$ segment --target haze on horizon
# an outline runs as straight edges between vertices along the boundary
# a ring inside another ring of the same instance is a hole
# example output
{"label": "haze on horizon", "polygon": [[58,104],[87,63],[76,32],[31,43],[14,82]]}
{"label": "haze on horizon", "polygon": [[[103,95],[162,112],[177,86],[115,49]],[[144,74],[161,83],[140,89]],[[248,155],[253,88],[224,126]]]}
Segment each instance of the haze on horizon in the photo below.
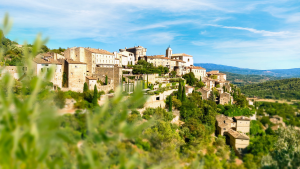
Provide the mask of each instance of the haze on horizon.
{"label": "haze on horizon", "polygon": [[51,48],[66,48],[76,46],[99,48],[113,52],[122,48],[140,45],[148,48],[147,55],[154,55],[165,54],[166,48],[170,45],[174,53],[186,53],[194,56],[194,63],[212,63],[252,69],[277,69],[300,68],[300,2],[296,0],[251,0],[202,0],[166,0],[162,1],[156,0],[87,0],[83,1],[75,0],[53,1],[39,0],[0,1],[1,18],[7,11],[14,20],[13,29],[7,37],[22,44],[25,39],[32,42],[38,32],[42,32],[45,37],[51,37],[47,46]]}

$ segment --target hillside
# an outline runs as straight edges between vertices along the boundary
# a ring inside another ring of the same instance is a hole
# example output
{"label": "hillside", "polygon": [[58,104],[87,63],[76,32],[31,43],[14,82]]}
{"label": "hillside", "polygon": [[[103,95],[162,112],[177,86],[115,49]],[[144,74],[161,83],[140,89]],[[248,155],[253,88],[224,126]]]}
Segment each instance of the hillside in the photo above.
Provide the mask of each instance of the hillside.
{"label": "hillside", "polygon": [[288,69],[282,69],[264,70],[248,69],[244,68],[240,68],[231,66],[221,65],[209,63],[196,63],[193,65],[198,66],[200,66],[207,69],[207,71],[215,70],[219,70],[225,72],[248,75],[264,75],[280,77],[284,77],[288,78],[293,77],[300,77],[300,68]]}
{"label": "hillside", "polygon": [[254,84],[243,86],[240,88],[242,92],[243,93],[247,96],[249,97],[253,97],[254,96],[262,98],[279,99],[295,99],[300,100],[300,78],[290,78],[292,79],[287,79],[271,81],[264,82],[262,83]]}
{"label": "hillside", "polygon": [[278,77],[266,75],[246,75],[233,73],[227,72],[221,72],[227,74],[227,80],[231,82],[233,84],[239,86],[241,86],[253,84],[260,83],[273,80],[280,80],[284,78],[282,77]]}
{"label": "hillside", "polygon": [[[6,65],[7,66],[13,66],[22,65],[22,59],[24,55],[24,51],[26,51],[26,50],[30,52],[32,51],[32,45],[30,44],[26,45],[20,45],[16,42],[15,42],[5,37],[0,40],[0,48],[3,52],[3,58],[4,59],[0,60],[0,66]],[[63,52],[65,49],[60,48],[58,49],[54,49],[50,50],[46,45],[43,45],[39,51],[38,53],[52,52],[57,53]]]}

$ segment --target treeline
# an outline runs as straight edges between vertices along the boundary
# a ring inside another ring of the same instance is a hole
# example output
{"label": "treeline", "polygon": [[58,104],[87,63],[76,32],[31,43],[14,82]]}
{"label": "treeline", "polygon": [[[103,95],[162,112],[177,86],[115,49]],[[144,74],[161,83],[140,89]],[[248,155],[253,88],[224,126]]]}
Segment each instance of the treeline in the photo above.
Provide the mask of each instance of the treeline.
{"label": "treeline", "polygon": [[266,82],[262,83],[243,86],[240,88],[243,94],[244,93],[246,96],[251,97],[256,97],[270,99],[289,99],[287,100],[295,99],[300,100],[300,78],[290,78],[292,79],[287,79],[271,81]]}
{"label": "treeline", "polygon": [[268,81],[277,80],[283,79],[283,77],[278,77],[266,75],[246,75],[233,73],[227,72],[221,72],[224,73],[227,75],[227,80],[231,82],[233,84],[239,86],[243,86],[253,84],[260,83]]}

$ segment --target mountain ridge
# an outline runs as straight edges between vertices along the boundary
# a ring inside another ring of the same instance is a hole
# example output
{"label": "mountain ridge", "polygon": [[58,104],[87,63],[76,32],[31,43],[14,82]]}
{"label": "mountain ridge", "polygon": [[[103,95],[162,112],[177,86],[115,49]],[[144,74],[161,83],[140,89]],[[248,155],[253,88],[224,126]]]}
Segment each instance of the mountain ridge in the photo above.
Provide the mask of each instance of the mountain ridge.
{"label": "mountain ridge", "polygon": [[195,63],[194,65],[196,66],[200,66],[206,69],[208,70],[206,71],[216,70],[233,73],[247,75],[266,75],[278,77],[290,77],[288,78],[296,77],[300,77],[300,68],[283,69],[279,69],[261,70],[245,68],[242,68],[231,66],[222,65],[210,63]]}

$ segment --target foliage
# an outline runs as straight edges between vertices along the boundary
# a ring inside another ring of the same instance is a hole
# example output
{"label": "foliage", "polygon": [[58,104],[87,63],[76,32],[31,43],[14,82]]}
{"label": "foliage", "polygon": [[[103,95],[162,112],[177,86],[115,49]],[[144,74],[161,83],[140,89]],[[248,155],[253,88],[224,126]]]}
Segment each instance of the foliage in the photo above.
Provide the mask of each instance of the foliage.
{"label": "foliage", "polygon": [[177,73],[175,72],[177,71],[171,71],[171,77],[175,77]]}
{"label": "foliage", "polygon": [[164,109],[159,107],[157,108],[148,108],[142,113],[143,115],[143,119],[150,120],[151,118],[158,119],[165,121],[171,121],[173,118],[173,116],[172,112],[168,112]]}
{"label": "foliage", "polygon": [[262,98],[271,99],[296,99],[300,100],[300,79],[298,78],[292,78],[290,79],[285,79],[281,80],[269,81],[261,83],[249,85],[241,87],[241,89],[245,95],[250,97],[254,96]]}
{"label": "foliage", "polygon": [[172,112],[172,106],[173,108],[172,103],[172,96],[170,96],[169,99],[169,105],[168,103],[169,108],[169,112]]}
{"label": "foliage", "polygon": [[98,105],[98,92],[97,87],[98,86],[94,85],[94,91],[93,98],[92,102],[94,106]]}
{"label": "foliage", "polygon": [[197,81],[193,72],[189,72],[191,73],[188,73],[182,76],[185,80],[186,78],[186,83],[190,85],[191,86],[193,86],[196,82]]}
{"label": "foliage", "polygon": [[200,81],[196,83],[196,87],[201,88],[205,87],[206,85],[201,81]]}

